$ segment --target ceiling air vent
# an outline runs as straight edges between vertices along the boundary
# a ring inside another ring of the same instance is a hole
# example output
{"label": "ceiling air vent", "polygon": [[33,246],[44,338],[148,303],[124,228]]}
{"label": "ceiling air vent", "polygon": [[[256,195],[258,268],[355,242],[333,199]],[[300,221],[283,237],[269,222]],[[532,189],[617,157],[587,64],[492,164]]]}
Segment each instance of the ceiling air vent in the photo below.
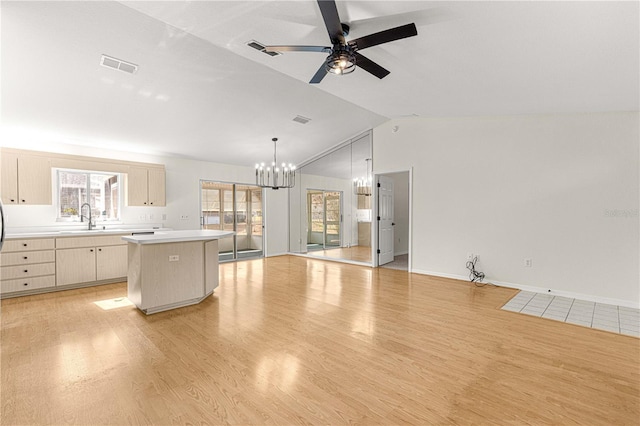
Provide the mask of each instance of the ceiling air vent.
{"label": "ceiling air vent", "polygon": [[265,46],[258,42],[254,40],[251,41],[247,43],[248,46],[260,51],[270,56],[278,56],[282,54],[278,52],[269,52],[265,51]]}
{"label": "ceiling air vent", "polygon": [[120,60],[103,54],[101,58],[100,64],[105,67],[114,69],[122,71],[130,74],[134,74],[137,71],[138,67],[137,65]]}
{"label": "ceiling air vent", "polygon": [[295,122],[302,124],[307,124],[311,119],[298,115],[292,120]]}

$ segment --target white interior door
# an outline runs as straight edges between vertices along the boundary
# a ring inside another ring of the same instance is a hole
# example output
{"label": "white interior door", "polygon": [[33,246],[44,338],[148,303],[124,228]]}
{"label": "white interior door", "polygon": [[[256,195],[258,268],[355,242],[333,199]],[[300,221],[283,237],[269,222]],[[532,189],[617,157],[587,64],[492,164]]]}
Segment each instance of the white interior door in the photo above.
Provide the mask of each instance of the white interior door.
{"label": "white interior door", "polygon": [[386,176],[378,176],[377,192],[378,208],[378,265],[382,265],[394,261],[394,231],[393,227],[394,215],[394,180]]}

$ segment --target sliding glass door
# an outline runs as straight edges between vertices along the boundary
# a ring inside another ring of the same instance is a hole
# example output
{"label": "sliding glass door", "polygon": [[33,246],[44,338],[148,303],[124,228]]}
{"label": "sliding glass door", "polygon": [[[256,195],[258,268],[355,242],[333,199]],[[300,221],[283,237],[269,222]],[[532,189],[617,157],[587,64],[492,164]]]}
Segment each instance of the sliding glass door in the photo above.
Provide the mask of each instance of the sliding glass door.
{"label": "sliding glass door", "polygon": [[227,261],[250,258],[263,257],[263,216],[262,189],[256,186],[207,181],[202,180],[201,185],[201,229],[227,230],[236,232],[234,237],[219,240],[220,261]]}
{"label": "sliding glass door", "polygon": [[308,226],[307,247],[307,251],[322,250],[341,247],[342,211],[342,199],[340,191],[307,190],[307,196]]}

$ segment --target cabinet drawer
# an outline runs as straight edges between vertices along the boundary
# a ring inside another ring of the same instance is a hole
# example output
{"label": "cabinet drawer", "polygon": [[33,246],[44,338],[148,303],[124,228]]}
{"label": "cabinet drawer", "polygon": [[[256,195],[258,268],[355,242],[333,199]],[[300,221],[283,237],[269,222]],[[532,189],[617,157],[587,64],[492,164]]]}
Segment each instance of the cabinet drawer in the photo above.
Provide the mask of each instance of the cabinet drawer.
{"label": "cabinet drawer", "polygon": [[3,281],[21,278],[56,274],[55,273],[55,263],[43,263],[39,264],[16,266],[4,266],[0,268],[0,275]]}
{"label": "cabinet drawer", "polygon": [[49,276],[36,277],[21,279],[1,281],[1,293],[7,293],[37,289],[55,286],[55,276],[49,275]]}
{"label": "cabinet drawer", "polygon": [[129,233],[125,234],[102,236],[74,237],[65,237],[56,239],[56,248],[60,249],[71,248],[93,247],[100,246],[123,245],[128,244],[121,237],[125,235],[132,235]]}
{"label": "cabinet drawer", "polygon": [[0,266],[23,265],[39,263],[55,262],[55,251],[51,250],[45,251],[17,252],[0,254]]}
{"label": "cabinet drawer", "polygon": [[55,241],[52,237],[47,239],[26,239],[6,240],[2,249],[3,254],[4,253],[22,251],[45,250],[50,249],[55,249]]}

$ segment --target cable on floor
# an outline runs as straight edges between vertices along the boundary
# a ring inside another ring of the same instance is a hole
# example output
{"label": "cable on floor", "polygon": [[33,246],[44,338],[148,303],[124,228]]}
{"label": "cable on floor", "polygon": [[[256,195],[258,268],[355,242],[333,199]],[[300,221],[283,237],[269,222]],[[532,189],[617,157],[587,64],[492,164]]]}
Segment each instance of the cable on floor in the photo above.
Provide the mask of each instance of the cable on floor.
{"label": "cable on floor", "polygon": [[484,273],[476,270],[476,264],[478,259],[476,255],[474,258],[466,263],[466,268],[470,271],[469,276],[470,281],[474,283],[478,287],[483,287],[488,283],[482,283],[485,277]]}

